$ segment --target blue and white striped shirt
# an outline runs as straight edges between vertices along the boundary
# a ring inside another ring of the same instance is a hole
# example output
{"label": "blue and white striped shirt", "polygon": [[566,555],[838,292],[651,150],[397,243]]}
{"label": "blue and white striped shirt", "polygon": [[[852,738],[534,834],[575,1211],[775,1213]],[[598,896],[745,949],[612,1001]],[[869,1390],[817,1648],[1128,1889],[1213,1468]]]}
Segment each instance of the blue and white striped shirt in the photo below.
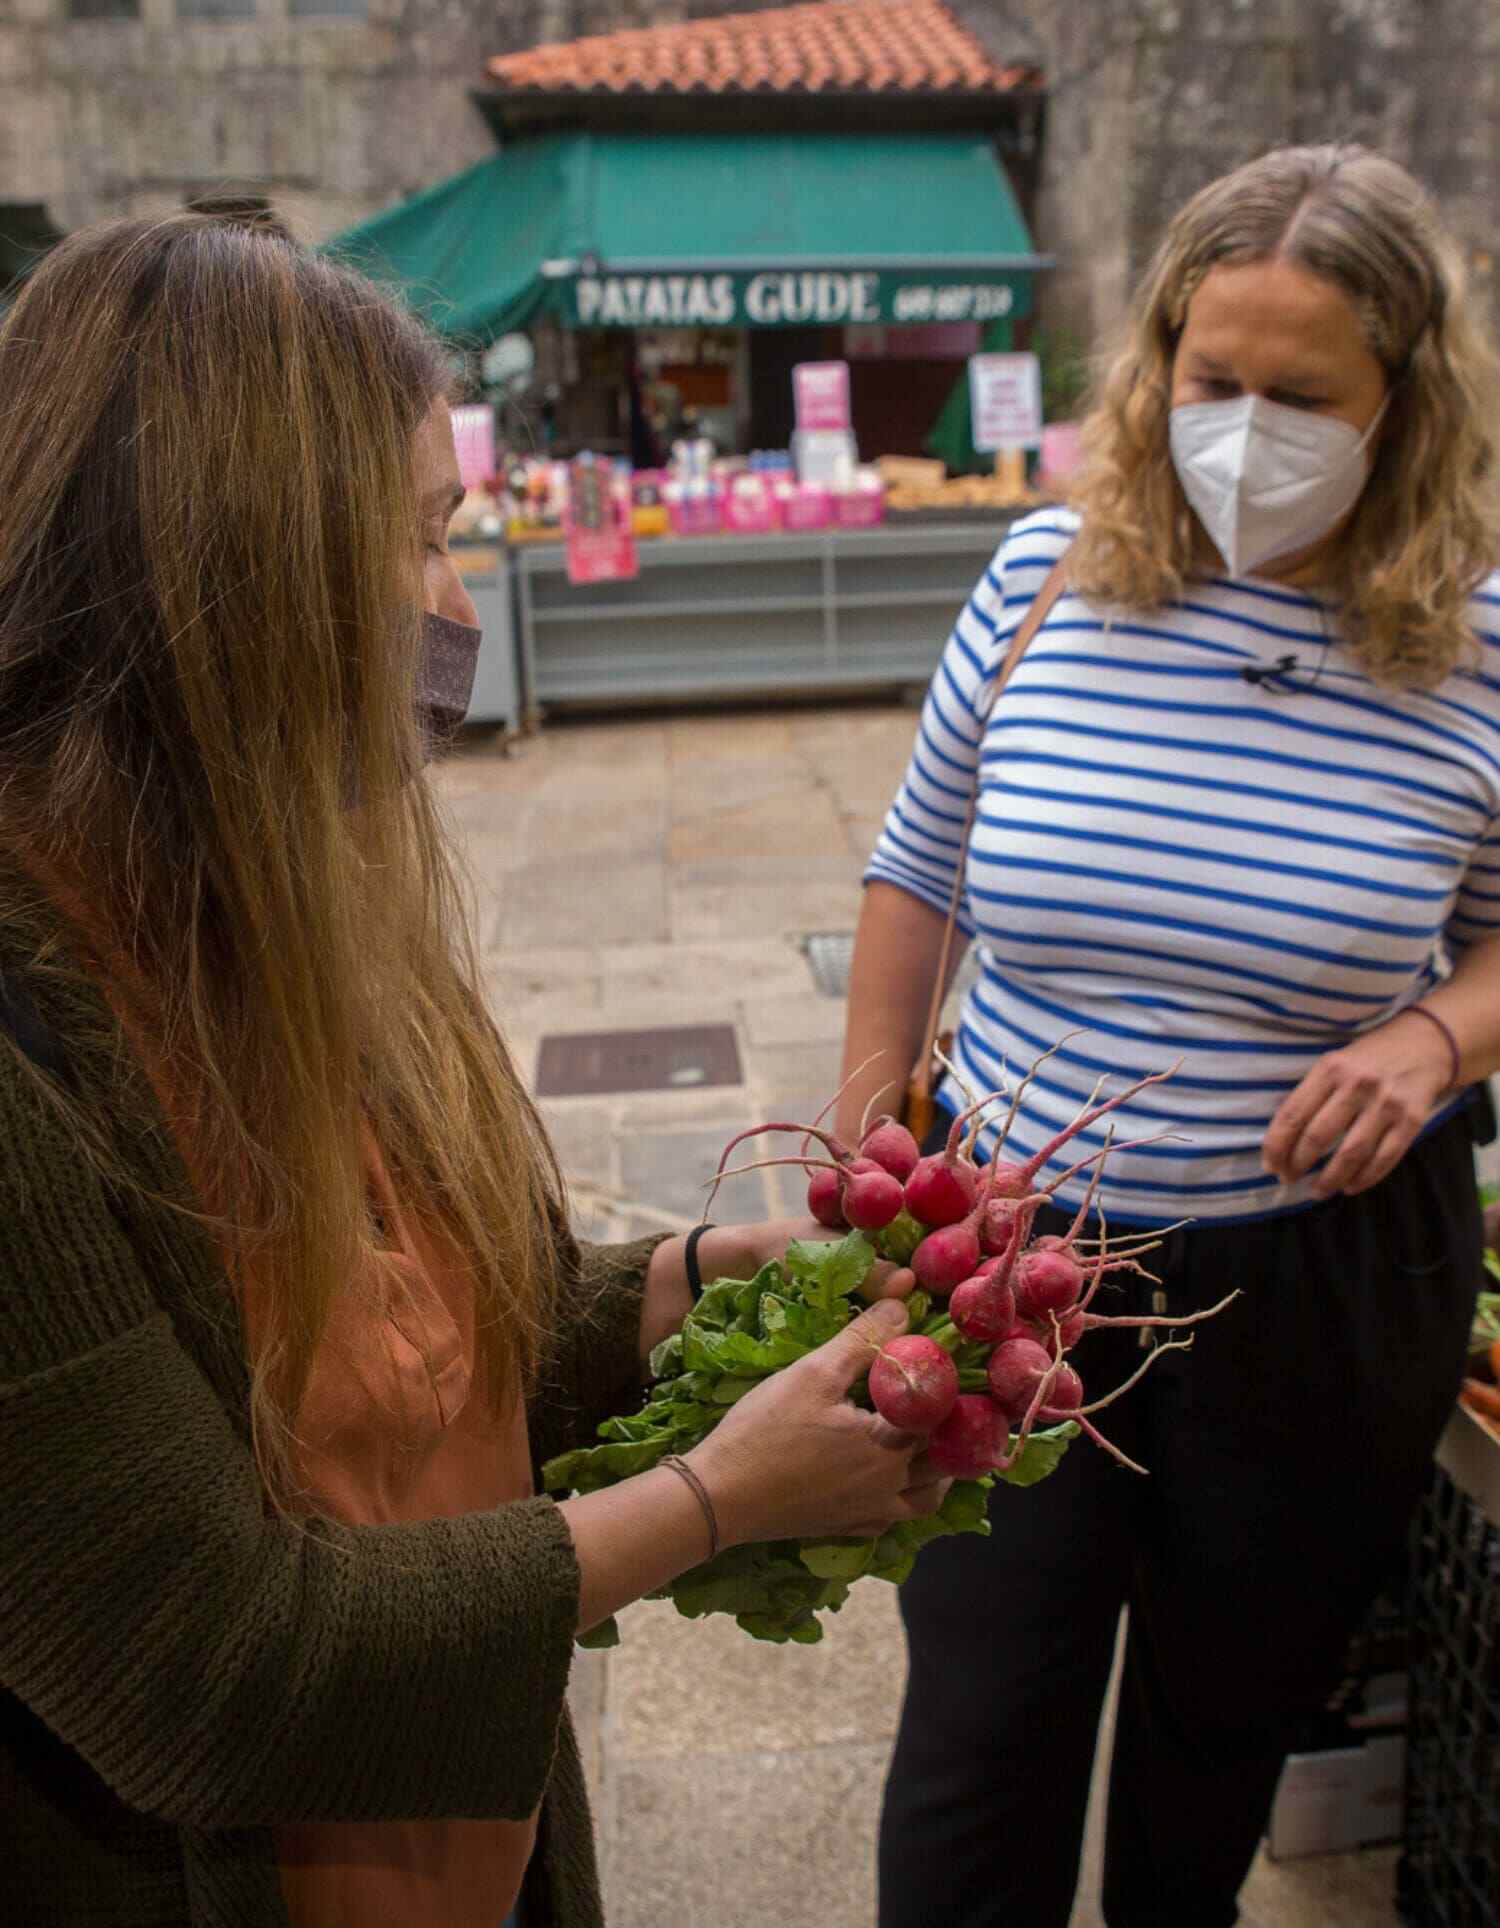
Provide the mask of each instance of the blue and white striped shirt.
{"label": "blue and white striped shirt", "polygon": [[[1472,607],[1482,660],[1431,692],[1387,693],[1370,682],[1313,597],[1245,579],[1193,583],[1181,603],[1148,616],[1110,614],[1070,593],[1060,597],[982,730],[978,718],[1011,637],[1078,524],[1054,509],[1016,523],[957,621],[928,694],[911,760],[867,872],[947,911],[966,807],[980,784],[960,921],[977,945],[981,974],[965,1000],[954,1060],[976,1093],[998,1088],[1076,1026],[1087,1029],[1049,1060],[1025,1094],[1006,1155],[1032,1154],[1074,1115],[1104,1072],[1112,1087],[1181,1058],[1178,1074],[1115,1114],[1119,1141],[1170,1128],[1188,1140],[1111,1154],[1100,1197],[1111,1220],[1235,1219],[1291,1209],[1310,1198],[1308,1180],[1286,1187],[1261,1170],[1260,1148],[1277,1107],[1319,1057],[1423,994],[1442,972],[1441,958],[1500,931],[1500,575],[1490,578]],[[1299,667],[1281,679],[1248,685],[1240,671],[1293,654]],[[1102,1142],[1102,1126],[1049,1165],[1050,1176]],[[1082,1179],[1058,1196],[1081,1198]]]}

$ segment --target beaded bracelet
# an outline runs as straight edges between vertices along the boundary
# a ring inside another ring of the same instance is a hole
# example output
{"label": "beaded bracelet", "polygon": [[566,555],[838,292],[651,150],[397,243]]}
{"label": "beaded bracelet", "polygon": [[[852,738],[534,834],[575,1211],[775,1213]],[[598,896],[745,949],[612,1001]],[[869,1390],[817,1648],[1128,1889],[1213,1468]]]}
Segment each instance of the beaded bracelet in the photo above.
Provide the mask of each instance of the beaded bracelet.
{"label": "beaded bracelet", "polygon": [[1421,1003],[1415,1003],[1406,1007],[1407,1011],[1425,1018],[1436,1026],[1446,1043],[1450,1056],[1450,1076],[1445,1090],[1453,1090],[1459,1085],[1461,1060],[1458,1044],[1449,1026],[1437,1013]]}
{"label": "beaded bracelet", "polygon": [[711,1224],[704,1222],[694,1226],[686,1236],[683,1258],[685,1273],[692,1300],[695,1304],[702,1296],[704,1286],[697,1256],[698,1242],[705,1233],[715,1228]]}
{"label": "beaded bracelet", "polygon": [[713,1559],[719,1551],[720,1537],[716,1513],[709,1493],[695,1470],[691,1468],[685,1460],[675,1455],[668,1455],[657,1463],[662,1466],[669,1468],[682,1477],[697,1496],[708,1526],[710,1539],[709,1560]]}

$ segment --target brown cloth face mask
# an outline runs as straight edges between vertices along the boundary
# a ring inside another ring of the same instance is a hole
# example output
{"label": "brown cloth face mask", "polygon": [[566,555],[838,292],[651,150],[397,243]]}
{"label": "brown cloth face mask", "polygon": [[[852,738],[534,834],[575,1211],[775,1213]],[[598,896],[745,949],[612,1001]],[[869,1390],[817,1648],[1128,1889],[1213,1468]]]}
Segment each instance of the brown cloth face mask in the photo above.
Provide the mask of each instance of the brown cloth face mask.
{"label": "brown cloth face mask", "polygon": [[423,654],[419,677],[418,700],[430,758],[450,745],[465,718],[471,697],[482,640],[482,629],[424,611],[422,634]]}

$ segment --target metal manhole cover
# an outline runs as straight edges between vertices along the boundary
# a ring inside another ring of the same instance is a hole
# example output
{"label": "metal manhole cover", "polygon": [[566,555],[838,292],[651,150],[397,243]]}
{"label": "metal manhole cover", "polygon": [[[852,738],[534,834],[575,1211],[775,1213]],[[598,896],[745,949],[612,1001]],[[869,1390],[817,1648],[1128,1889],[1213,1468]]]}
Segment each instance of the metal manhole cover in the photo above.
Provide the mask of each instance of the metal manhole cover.
{"label": "metal manhole cover", "polygon": [[743,1076],[733,1027],[720,1025],[550,1036],[540,1040],[536,1090],[541,1097],[596,1095],[741,1084]]}

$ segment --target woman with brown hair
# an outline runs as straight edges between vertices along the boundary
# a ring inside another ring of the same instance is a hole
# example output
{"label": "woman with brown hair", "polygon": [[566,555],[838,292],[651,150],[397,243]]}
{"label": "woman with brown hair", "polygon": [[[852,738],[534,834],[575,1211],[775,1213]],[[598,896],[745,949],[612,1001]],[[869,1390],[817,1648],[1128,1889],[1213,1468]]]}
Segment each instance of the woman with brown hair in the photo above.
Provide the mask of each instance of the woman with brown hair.
{"label": "woman with brown hair", "polygon": [[[573,1240],[544,1132],[482,1003],[443,836],[420,768],[435,719],[461,713],[479,636],[445,539],[459,489],[442,356],[412,320],[358,277],[296,247],[273,225],[185,215],[76,235],[37,268],[0,332],[0,1078],[0,1889],[27,1924],[497,1927],[519,1903],[529,1928],[595,1928],[600,1912],[585,1797],[563,1702],[574,1637],[726,1543],[858,1530],[933,1509],[943,1490],[903,1438],[843,1397],[902,1308],[876,1305],[833,1344],[745,1398],[687,1459],[562,1505],[534,1495],[535,1466],[629,1402],[650,1348],[691,1304],[683,1239],[592,1249]],[[798,1226],[708,1230],[696,1251],[702,1272],[747,1275]]]}
{"label": "woman with brown hair", "polygon": [[[1500,378],[1451,241],[1423,192],[1398,166],[1353,148],[1275,151],[1203,189],[1168,226],[1086,428],[1087,460],[1073,509],[1036,513],[1013,527],[956,627],[930,692],[914,754],[872,863],[852,972],[848,1063],[883,1054],[846,1092],[840,1130],[917,1050],[956,878],[980,970],[963,1003],[946,1112],[1057,1046],[1022,1097],[1009,1143],[1021,1158],[1045,1144],[1104,1076],[1178,1068],[1121,1110],[1103,1179],[1100,1219],[1111,1227],[1181,1223],[1152,1260],[1160,1288],[1124,1273],[1123,1311],[1186,1313],[1243,1294],[1117,1408],[1120,1438],[1149,1479],[1075,1448],[1041,1498],[999,1487],[992,1539],[936,1547],[902,1590],[912,1670],[883,1816],[880,1917],[886,1928],[1064,1927],[1072,1905],[1091,1764],[1121,1606],[1131,1610],[1110,1789],[1103,1909],[1112,1928],[1231,1924],[1290,1737],[1332,1686],[1347,1634],[1394,1556],[1458,1385],[1481,1258],[1467,1090],[1500,1066]],[[1139,1363],[1136,1347],[1097,1333],[1077,1355],[1094,1397]],[[993,706],[998,673],[1018,640],[1025,645]]]}

